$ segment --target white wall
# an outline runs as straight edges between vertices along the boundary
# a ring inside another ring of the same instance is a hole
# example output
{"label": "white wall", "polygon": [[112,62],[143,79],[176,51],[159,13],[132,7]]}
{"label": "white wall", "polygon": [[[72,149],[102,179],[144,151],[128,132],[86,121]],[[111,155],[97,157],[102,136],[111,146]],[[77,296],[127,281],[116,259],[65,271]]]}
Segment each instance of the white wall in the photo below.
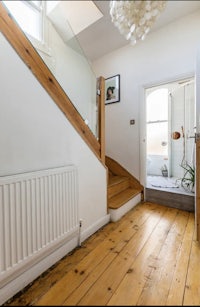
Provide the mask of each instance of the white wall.
{"label": "white wall", "polygon": [[[190,74],[194,74],[197,47],[200,42],[200,11],[188,16],[166,26],[157,31],[149,33],[144,41],[139,42],[134,46],[129,45],[107,55],[95,61],[93,65],[96,75],[101,75],[106,78],[120,73],[121,83],[121,99],[120,103],[106,105],[106,154],[117,160],[135,176],[140,179],[140,132],[142,138],[144,133],[144,127],[140,131],[140,111],[143,105],[143,88],[149,85],[156,85],[162,82],[166,82]],[[131,118],[135,119],[135,125],[131,126],[129,122]],[[141,117],[144,121],[143,113]]]}
{"label": "white wall", "polygon": [[75,164],[78,169],[78,175],[79,193],[78,198],[80,211],[79,215],[83,222],[82,230],[84,239],[85,238],[104,224],[107,217],[107,193],[106,170],[68,121],[60,110],[19,57],[6,40],[1,33],[0,38],[0,92],[1,92],[0,105],[0,176],[3,176],[44,169],[62,166],[69,164]]}

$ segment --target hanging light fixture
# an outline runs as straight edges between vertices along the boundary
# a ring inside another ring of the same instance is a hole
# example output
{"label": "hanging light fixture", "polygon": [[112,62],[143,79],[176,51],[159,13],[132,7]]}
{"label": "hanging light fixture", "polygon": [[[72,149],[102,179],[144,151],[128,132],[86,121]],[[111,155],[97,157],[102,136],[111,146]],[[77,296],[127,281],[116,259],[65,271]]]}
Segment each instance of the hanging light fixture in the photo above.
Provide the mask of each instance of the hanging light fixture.
{"label": "hanging light fixture", "polygon": [[110,1],[110,13],[112,21],[119,30],[121,34],[125,36],[128,41],[129,39],[133,46],[138,40],[144,40],[147,34],[150,30],[154,23],[157,17],[164,9],[167,1],[133,1],[135,0],[127,1],[123,1]]}

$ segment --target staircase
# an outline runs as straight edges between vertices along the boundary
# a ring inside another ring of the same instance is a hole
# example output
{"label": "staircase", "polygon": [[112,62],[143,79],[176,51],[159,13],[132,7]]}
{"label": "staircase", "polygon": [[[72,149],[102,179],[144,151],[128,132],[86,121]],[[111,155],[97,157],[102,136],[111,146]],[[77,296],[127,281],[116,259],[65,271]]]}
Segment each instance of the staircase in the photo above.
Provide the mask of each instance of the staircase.
{"label": "staircase", "polygon": [[108,210],[110,214],[112,222],[114,222],[118,220],[126,213],[137,204],[143,200],[143,187],[135,177],[133,176],[117,162],[109,157],[106,156],[105,162],[108,169],[108,187],[107,191],[108,205]]}

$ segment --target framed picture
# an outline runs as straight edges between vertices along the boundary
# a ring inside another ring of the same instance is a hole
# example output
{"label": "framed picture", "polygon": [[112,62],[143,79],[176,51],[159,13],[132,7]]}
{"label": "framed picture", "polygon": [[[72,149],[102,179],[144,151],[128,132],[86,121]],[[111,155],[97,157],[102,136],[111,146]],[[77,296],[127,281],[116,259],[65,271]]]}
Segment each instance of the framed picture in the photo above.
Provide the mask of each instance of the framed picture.
{"label": "framed picture", "polygon": [[106,79],[105,80],[105,104],[110,104],[121,101],[120,100],[120,76],[118,73],[117,75],[110,77]]}

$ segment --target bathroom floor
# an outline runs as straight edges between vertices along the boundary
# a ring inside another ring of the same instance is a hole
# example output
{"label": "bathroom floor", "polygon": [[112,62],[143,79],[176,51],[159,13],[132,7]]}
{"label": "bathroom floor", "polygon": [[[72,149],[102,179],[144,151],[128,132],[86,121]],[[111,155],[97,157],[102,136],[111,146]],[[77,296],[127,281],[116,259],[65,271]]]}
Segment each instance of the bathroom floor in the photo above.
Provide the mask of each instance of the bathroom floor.
{"label": "bathroom floor", "polygon": [[194,196],[194,193],[190,192],[191,191],[186,190],[181,186],[180,182],[177,178],[173,177],[169,177],[157,176],[148,175],[147,177],[146,188],[154,189],[159,190],[176,193]]}
{"label": "bathroom floor", "polygon": [[147,182],[145,190],[145,197],[146,201],[150,201],[150,202],[162,204],[171,207],[176,208],[187,211],[194,212],[195,204],[195,193],[189,192],[191,191],[186,190],[180,185],[180,181],[173,177],[170,178],[161,176],[148,176],[147,178]]}

